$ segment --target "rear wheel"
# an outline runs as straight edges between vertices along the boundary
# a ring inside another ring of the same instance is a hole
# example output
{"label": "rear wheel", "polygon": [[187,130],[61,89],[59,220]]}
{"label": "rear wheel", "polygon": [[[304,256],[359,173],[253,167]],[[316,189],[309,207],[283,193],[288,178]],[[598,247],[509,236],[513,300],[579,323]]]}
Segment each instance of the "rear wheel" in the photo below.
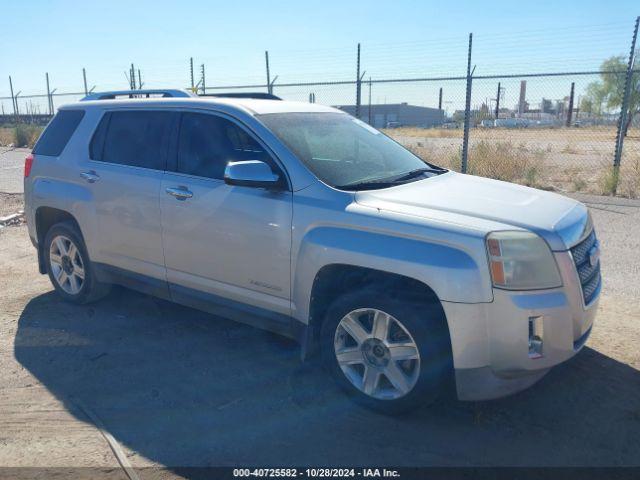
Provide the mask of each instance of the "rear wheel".
{"label": "rear wheel", "polygon": [[357,401],[368,407],[387,413],[398,413],[434,400],[444,387],[450,361],[450,342],[443,313],[439,305],[406,302],[369,290],[347,294],[337,299],[329,308],[321,332],[323,363],[340,385]]}
{"label": "rear wheel", "polygon": [[72,223],[64,222],[55,225],[48,231],[43,245],[46,263],[49,277],[58,294],[68,301],[75,303],[87,303],[98,299],[108,293],[108,285],[99,282],[95,277],[82,237]]}

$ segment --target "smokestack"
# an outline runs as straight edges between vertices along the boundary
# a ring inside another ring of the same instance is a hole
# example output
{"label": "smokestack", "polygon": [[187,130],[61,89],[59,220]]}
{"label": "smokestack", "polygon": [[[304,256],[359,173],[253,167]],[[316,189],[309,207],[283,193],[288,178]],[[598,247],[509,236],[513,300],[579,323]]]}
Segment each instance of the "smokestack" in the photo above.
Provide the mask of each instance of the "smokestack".
{"label": "smokestack", "polygon": [[521,115],[525,112],[526,102],[526,81],[522,79],[520,86],[520,94],[518,108],[518,114]]}

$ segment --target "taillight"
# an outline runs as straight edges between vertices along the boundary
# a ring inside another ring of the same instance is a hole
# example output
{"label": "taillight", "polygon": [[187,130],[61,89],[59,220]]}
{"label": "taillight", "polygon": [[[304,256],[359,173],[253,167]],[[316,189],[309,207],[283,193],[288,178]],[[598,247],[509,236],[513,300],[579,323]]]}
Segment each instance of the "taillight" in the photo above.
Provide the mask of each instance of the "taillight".
{"label": "taillight", "polygon": [[29,154],[25,159],[24,172],[24,178],[29,177],[32,167],[34,159],[34,158],[33,154]]}

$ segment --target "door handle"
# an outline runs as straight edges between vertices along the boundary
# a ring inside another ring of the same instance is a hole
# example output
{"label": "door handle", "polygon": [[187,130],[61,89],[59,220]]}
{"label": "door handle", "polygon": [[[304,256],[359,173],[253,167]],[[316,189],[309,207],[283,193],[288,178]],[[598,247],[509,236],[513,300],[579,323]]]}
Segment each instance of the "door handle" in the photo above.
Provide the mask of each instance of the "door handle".
{"label": "door handle", "polygon": [[194,194],[185,187],[169,187],[165,189],[166,193],[174,197],[179,200],[184,200],[188,198],[192,198]]}
{"label": "door handle", "polygon": [[85,179],[88,183],[94,183],[100,180],[100,176],[93,170],[89,171],[80,173],[81,178]]}

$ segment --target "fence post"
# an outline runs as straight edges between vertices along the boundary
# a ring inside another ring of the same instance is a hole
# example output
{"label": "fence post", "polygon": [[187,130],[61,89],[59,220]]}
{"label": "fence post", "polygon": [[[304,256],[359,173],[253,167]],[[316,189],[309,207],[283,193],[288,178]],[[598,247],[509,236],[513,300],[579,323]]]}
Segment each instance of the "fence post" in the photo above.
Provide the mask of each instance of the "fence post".
{"label": "fence post", "polygon": [[206,94],[205,72],[205,65],[203,64],[201,64],[201,73],[202,93],[203,95]]}
{"label": "fence post", "polygon": [[443,91],[443,90],[442,86],[441,88],[440,86],[439,91],[438,109],[438,110],[442,110]]}
{"label": "fence post", "polygon": [[83,75],[83,80],[85,96],[88,95],[88,90],[87,83],[86,72],[85,68],[82,69]]}
{"label": "fence post", "polygon": [[[48,72],[46,72],[46,81],[47,93],[48,107],[49,115],[53,115],[52,109],[51,94],[50,89],[50,85]],[[85,89],[86,91],[86,86]]]}
{"label": "fence post", "polygon": [[467,173],[468,155],[468,149],[469,129],[470,117],[471,113],[470,108],[471,100],[472,78],[471,63],[472,41],[472,33],[469,34],[468,51],[467,73],[466,84],[466,95],[465,110],[464,123],[463,140],[461,160],[461,169],[462,173]]}
{"label": "fence post", "polygon": [[369,77],[369,85],[368,106],[368,124],[371,125],[372,123],[372,84],[371,77]]}
{"label": "fence post", "polygon": [[190,57],[190,71],[191,89],[192,93],[195,93],[194,75],[193,62],[193,57]]}
{"label": "fence post", "polygon": [[134,64],[132,62],[130,69],[130,76],[129,74],[130,82],[130,86],[131,90],[136,90],[136,81]]}
{"label": "fence post", "polygon": [[10,92],[12,101],[12,105],[14,116],[17,123],[17,113],[16,100],[14,96],[14,93],[11,76],[9,76]]}
{"label": "fence post", "polygon": [[572,82],[571,85],[568,110],[566,122],[566,127],[571,127],[572,118],[574,105],[575,83],[576,82]]}
{"label": "fence post", "polygon": [[497,94],[496,99],[495,115],[496,121],[499,117],[500,97],[501,93],[501,82],[498,82]]}
{"label": "fence post", "polygon": [[271,82],[270,77],[269,56],[269,52],[265,50],[265,57],[266,71],[267,89],[267,93],[272,94]]}
{"label": "fence post", "polygon": [[612,192],[615,196],[619,178],[619,169],[621,161],[624,139],[626,132],[626,126],[629,103],[630,90],[634,64],[635,49],[640,19],[640,15],[636,19],[627,68],[625,82],[623,98],[617,129],[616,144],[613,168],[613,185]]}
{"label": "fence post", "polygon": [[356,118],[360,118],[361,94],[361,88],[360,65],[360,49],[361,51],[360,43],[358,43],[357,48],[357,57],[356,92],[356,105],[355,114]]}

